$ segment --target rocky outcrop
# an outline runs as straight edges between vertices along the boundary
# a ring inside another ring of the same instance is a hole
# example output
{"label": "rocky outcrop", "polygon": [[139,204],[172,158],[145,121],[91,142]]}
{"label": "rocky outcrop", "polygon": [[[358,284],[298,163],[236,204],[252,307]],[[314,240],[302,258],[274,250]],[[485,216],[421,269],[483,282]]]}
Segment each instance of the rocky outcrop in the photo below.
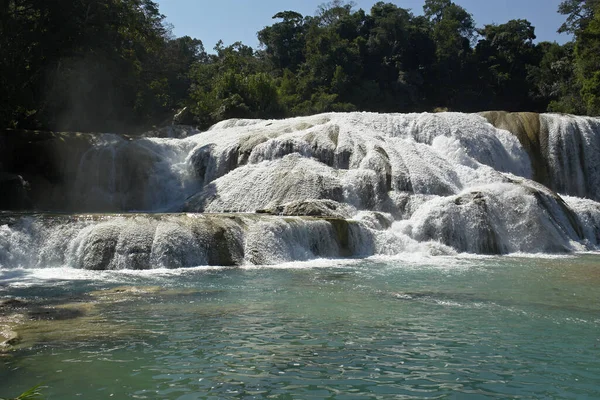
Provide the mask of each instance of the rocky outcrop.
{"label": "rocky outcrop", "polygon": [[541,121],[539,113],[525,112],[488,111],[479,113],[497,128],[509,131],[516,136],[521,144],[526,150],[531,158],[532,168],[534,172],[533,179],[543,185],[550,186],[551,184],[548,173],[548,162],[547,158],[548,150],[548,133]]}
{"label": "rocky outcrop", "polygon": [[600,119],[596,118],[554,114],[541,114],[522,112],[508,113],[501,110],[479,113],[497,128],[509,131],[518,138],[521,144],[529,154],[533,171],[533,179],[559,193],[575,196],[590,198],[600,202],[600,177],[597,172],[600,161]]}
{"label": "rocky outcrop", "polygon": [[421,207],[404,227],[411,236],[419,241],[436,240],[461,252],[484,254],[502,254],[520,252],[528,253],[538,251],[550,253],[560,253],[572,251],[572,243],[584,241],[584,236],[578,216],[558,195],[545,187],[529,180],[511,179],[501,184],[481,186],[476,190],[444,198],[440,198]]}
{"label": "rocky outcrop", "polygon": [[285,216],[306,216],[321,217],[344,218],[349,218],[356,213],[355,209],[347,204],[340,203],[335,201],[323,199],[317,199],[319,200],[296,201],[276,206],[271,208],[258,210],[256,212],[260,214],[265,214]]}

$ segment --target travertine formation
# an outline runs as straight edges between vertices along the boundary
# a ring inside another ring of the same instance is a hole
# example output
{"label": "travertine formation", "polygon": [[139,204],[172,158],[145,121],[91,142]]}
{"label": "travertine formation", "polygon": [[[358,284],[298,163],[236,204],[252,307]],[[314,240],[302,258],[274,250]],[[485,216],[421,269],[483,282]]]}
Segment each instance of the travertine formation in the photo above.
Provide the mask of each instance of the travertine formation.
{"label": "travertine formation", "polygon": [[[30,214],[4,214],[0,223],[0,265],[7,267],[59,265],[90,269],[176,268],[203,265],[269,264],[322,257],[338,257],[404,253],[451,254],[458,252],[497,254],[520,252],[565,252],[597,249],[600,242],[600,122],[597,118],[527,113],[488,112],[479,114],[446,113],[422,114],[335,113],[282,120],[227,120],[206,131],[184,138],[134,138],[111,135],[51,135],[34,142],[41,162],[33,167],[14,156],[3,163],[6,187],[14,187],[15,204],[44,211],[78,212],[70,215]],[[28,147],[12,137],[0,153],[11,147],[23,153]],[[41,250],[35,254],[22,250],[33,247]],[[96,215],[89,212],[114,213]]]}

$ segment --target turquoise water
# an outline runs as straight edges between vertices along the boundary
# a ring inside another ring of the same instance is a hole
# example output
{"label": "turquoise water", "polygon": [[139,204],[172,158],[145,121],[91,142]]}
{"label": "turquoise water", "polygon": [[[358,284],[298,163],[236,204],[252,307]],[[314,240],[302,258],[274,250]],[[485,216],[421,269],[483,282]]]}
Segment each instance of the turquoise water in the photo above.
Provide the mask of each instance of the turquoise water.
{"label": "turquoise water", "polygon": [[[31,302],[93,304],[95,317],[48,322],[49,330],[26,327],[21,348],[0,359],[0,396],[12,396],[40,382],[48,399],[166,399],[277,398],[281,399],[450,398],[600,398],[600,255],[581,255],[550,258],[435,258],[412,260],[382,259],[296,263],[269,268],[196,269],[172,271],[118,272],[88,272],[72,270],[0,270],[0,297],[15,296]],[[136,293],[128,290],[104,297],[88,293],[120,286],[161,287]]]}

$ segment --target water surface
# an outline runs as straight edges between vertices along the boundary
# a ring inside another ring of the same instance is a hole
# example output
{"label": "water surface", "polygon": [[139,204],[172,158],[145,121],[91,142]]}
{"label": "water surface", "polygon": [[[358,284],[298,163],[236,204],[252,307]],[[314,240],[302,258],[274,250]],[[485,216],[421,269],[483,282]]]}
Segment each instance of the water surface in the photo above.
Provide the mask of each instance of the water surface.
{"label": "water surface", "polygon": [[[22,325],[23,345],[0,360],[0,396],[11,396],[41,382],[48,399],[121,399],[314,398],[356,399],[373,398],[600,398],[600,289],[600,256],[592,254],[558,257],[444,257],[339,261],[321,260],[268,267],[228,268],[116,272],[112,271],[93,272],[70,269],[0,269],[0,295],[53,305],[75,304],[87,311],[82,316]],[[139,288],[115,293],[108,289],[125,286]]]}

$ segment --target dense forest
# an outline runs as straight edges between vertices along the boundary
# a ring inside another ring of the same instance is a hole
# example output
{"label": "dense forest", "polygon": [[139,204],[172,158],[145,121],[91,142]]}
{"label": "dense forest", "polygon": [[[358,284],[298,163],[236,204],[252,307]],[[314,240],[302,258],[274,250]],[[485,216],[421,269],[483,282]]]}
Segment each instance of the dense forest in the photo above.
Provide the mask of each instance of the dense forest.
{"label": "dense forest", "polygon": [[238,42],[228,46],[219,41],[212,52],[206,51],[200,38],[175,37],[156,3],[150,0],[0,0],[0,124],[6,128],[89,131],[136,132],[171,121],[176,110],[188,107],[182,122],[206,127],[220,120],[235,117],[276,118],[325,112],[359,110],[389,112],[432,111],[438,109],[469,111],[497,109],[512,111],[548,111],[594,115],[600,114],[600,0],[564,0],[557,11],[565,16],[565,23],[556,29],[573,34],[573,41],[563,45],[547,42],[535,43],[535,28],[524,18],[478,28],[469,11],[449,0],[425,0],[422,16],[391,3],[379,2],[366,12],[340,0],[321,5],[314,16],[305,16],[293,11],[281,11],[273,16],[273,24],[257,32],[260,46],[257,50]]}

